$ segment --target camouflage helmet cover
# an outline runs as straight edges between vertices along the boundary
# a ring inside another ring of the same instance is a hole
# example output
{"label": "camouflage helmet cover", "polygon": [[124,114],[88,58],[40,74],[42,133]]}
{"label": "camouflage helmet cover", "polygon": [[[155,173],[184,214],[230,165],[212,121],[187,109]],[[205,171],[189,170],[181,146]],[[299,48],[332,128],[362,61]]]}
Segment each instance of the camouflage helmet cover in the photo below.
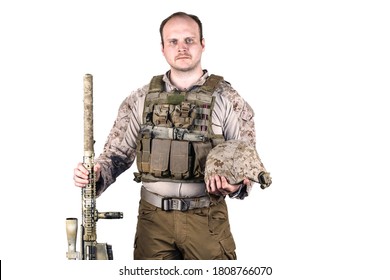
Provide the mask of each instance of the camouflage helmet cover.
{"label": "camouflage helmet cover", "polygon": [[267,173],[255,148],[246,142],[241,140],[228,140],[219,144],[210,151],[206,159],[205,176],[205,182],[212,176],[216,175],[223,176],[228,180],[229,184],[240,184],[246,178],[252,181],[260,184],[261,188],[267,188],[272,182],[268,172]]}

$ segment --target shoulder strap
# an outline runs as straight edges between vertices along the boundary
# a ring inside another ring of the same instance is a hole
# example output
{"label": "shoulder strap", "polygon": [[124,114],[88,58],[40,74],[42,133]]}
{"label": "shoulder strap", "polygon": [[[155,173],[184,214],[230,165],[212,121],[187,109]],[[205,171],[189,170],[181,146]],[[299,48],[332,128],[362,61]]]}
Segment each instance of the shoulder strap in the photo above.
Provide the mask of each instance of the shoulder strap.
{"label": "shoulder strap", "polygon": [[212,94],[215,90],[217,86],[223,79],[223,78],[224,77],[212,74],[207,78],[207,79],[205,83],[201,86],[199,90],[204,92],[207,93]]}
{"label": "shoulder strap", "polygon": [[149,87],[149,93],[158,92],[162,92],[164,89],[163,75],[157,75],[152,78]]}

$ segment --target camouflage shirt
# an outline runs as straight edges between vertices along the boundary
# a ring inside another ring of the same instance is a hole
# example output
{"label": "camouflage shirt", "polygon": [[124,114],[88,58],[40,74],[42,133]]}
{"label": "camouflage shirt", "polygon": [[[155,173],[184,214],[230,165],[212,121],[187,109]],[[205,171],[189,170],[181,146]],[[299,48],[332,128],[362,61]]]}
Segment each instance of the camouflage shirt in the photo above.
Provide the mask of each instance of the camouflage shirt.
{"label": "camouflage shirt", "polygon": [[[97,158],[97,162],[101,164],[102,169],[100,178],[97,184],[97,195],[99,195],[107,189],[116,179],[119,175],[131,167],[136,158],[136,146],[138,133],[141,125],[145,97],[148,92],[149,84],[132,92],[122,103],[119,108],[117,117],[105,143],[103,153]],[[256,142],[254,119],[254,113],[252,109],[249,105],[228,82],[222,81],[218,86],[213,95],[215,99],[214,109],[212,113],[212,128],[215,134],[222,134],[226,140],[233,139],[240,139],[248,142],[255,146]],[[167,93],[178,89],[169,80],[169,71],[164,76],[163,80],[165,83]],[[190,91],[204,84],[208,76],[208,72],[204,70],[204,75],[194,84]]]}

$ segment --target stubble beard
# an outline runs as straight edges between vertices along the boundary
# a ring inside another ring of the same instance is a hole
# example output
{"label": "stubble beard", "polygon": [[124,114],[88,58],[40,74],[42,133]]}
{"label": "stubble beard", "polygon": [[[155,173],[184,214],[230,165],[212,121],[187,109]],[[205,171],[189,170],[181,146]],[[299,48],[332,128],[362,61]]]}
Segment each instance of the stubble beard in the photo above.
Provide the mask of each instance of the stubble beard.
{"label": "stubble beard", "polygon": [[171,65],[172,70],[177,71],[175,72],[179,72],[186,73],[191,72],[198,68],[200,64],[200,61],[199,61],[193,65],[183,66]]}

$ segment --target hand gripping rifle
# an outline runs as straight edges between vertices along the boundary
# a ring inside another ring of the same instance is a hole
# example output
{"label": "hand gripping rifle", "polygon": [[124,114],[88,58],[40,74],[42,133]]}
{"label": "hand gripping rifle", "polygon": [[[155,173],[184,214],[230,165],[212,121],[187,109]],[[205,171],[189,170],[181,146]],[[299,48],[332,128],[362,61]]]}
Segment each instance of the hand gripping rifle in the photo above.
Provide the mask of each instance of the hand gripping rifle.
{"label": "hand gripping rifle", "polygon": [[66,218],[66,227],[68,243],[67,259],[71,260],[113,260],[112,246],[105,243],[97,243],[96,226],[97,219],[118,219],[123,218],[122,212],[98,212],[96,208],[96,186],[94,170],[94,154],[93,123],[93,82],[92,75],[86,74],[84,77],[84,151],[83,164],[89,173],[89,182],[82,190],[82,225],[80,226],[81,236],[80,252],[76,251],[77,230],[78,222],[77,218]]}

